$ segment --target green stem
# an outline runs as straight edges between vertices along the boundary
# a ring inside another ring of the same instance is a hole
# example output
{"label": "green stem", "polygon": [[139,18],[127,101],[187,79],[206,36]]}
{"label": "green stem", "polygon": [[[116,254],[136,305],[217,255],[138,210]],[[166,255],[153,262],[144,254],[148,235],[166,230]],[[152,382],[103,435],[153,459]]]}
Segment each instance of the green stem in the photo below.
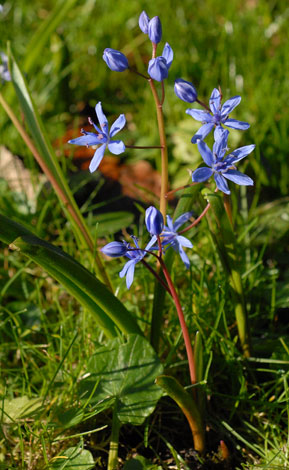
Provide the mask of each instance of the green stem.
{"label": "green stem", "polygon": [[[67,196],[64,189],[61,186],[40,154],[31,139],[2,95],[0,93],[0,103],[16,128],[27,146],[52,185],[59,198],[72,218],[78,230],[78,232],[82,240],[87,245],[91,252],[94,252],[94,244],[90,234],[82,221],[80,216]],[[95,253],[95,258],[98,269],[104,283],[112,290],[111,284],[98,253]]]}
{"label": "green stem", "polygon": [[191,382],[193,384],[197,383],[195,367],[194,355],[187,326],[185,320],[183,312],[178,295],[175,288],[168,270],[162,258],[160,256],[159,260],[165,277],[175,304],[183,335],[188,359]]}
{"label": "green stem", "polygon": [[151,78],[147,81],[149,82],[154,99],[156,108],[158,125],[160,139],[161,149],[161,184],[160,207],[160,211],[166,221],[166,210],[167,204],[166,195],[168,191],[168,154],[166,140],[164,121],[163,111],[162,106],[163,106],[159,99],[155,86],[154,82]]}
{"label": "green stem", "polygon": [[112,427],[110,441],[109,453],[107,470],[116,470],[118,465],[118,456],[119,434],[121,425],[117,415],[118,400],[116,399],[113,411]]}

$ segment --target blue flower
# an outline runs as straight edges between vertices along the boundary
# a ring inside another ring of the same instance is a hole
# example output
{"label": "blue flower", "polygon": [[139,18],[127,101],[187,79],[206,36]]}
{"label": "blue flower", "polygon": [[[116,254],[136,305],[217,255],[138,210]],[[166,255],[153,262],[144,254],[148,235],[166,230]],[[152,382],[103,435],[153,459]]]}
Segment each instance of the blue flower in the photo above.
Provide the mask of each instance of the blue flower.
{"label": "blue flower", "polygon": [[191,139],[192,143],[195,143],[199,140],[203,140],[211,131],[215,126],[215,141],[216,139],[216,135],[222,128],[222,124],[234,129],[245,130],[251,126],[248,123],[229,118],[229,113],[241,102],[241,97],[237,96],[233,97],[228,100],[221,106],[221,92],[215,88],[211,95],[209,103],[212,114],[205,110],[187,109],[186,113],[190,115],[195,119],[202,122],[204,124]]}
{"label": "blue flower", "polygon": [[146,210],[145,217],[145,221],[148,232],[152,235],[160,235],[163,229],[164,225],[164,223],[163,216],[159,210],[152,206],[151,206]]}
{"label": "blue flower", "polygon": [[0,52],[0,53],[2,64],[0,64],[0,78],[5,81],[11,81],[11,76],[8,67],[8,58],[6,54],[2,52]]}
{"label": "blue flower", "polygon": [[146,12],[144,11],[140,14],[139,21],[139,26],[142,32],[146,34],[148,34],[148,27],[150,19]]}
{"label": "blue flower", "polygon": [[127,248],[128,250],[125,255],[129,260],[124,266],[119,275],[122,279],[126,275],[126,283],[128,290],[133,282],[134,277],[134,273],[136,264],[142,260],[147,253],[152,247],[156,242],[156,238],[157,237],[153,236],[150,241],[145,248],[145,250],[140,249],[137,238],[132,236],[136,249],[127,242]]}
{"label": "blue flower", "polygon": [[113,71],[122,72],[126,70],[129,67],[128,60],[124,54],[117,50],[112,49],[110,48],[106,48],[103,54],[103,58],[109,68]]}
{"label": "blue flower", "polygon": [[151,41],[151,42],[156,44],[160,42],[162,37],[162,29],[161,22],[158,16],[154,16],[149,22],[148,25],[148,35]]}
{"label": "blue flower", "polygon": [[119,140],[112,140],[110,139],[125,126],[126,122],[124,114],[121,114],[112,125],[110,131],[109,130],[107,119],[102,110],[101,101],[95,107],[96,114],[99,122],[100,128],[95,125],[91,119],[90,122],[98,133],[88,132],[82,129],[83,136],[68,141],[68,143],[78,145],[91,146],[100,145],[95,152],[89,166],[90,172],[94,172],[98,167],[104,155],[105,150],[107,146],[111,153],[118,155],[125,151],[125,144]]}
{"label": "blue flower", "polygon": [[153,59],[149,60],[148,73],[152,79],[158,81],[162,81],[168,77],[168,72],[173,60],[173,51],[170,45],[166,43],[162,52],[162,55]]}
{"label": "blue flower", "polygon": [[187,212],[177,218],[173,224],[172,218],[167,214],[167,226],[164,227],[164,230],[161,235],[162,245],[164,247],[168,246],[172,246],[175,251],[180,254],[182,260],[187,268],[189,268],[190,264],[188,257],[184,251],[183,247],[192,248],[193,246],[191,242],[187,238],[183,236],[178,234],[178,229],[186,222],[187,222],[192,215],[192,212]]}
{"label": "blue flower", "polygon": [[197,97],[197,92],[193,84],[192,83],[182,79],[176,79],[175,81],[174,90],[177,97],[186,102],[187,102],[191,103],[196,101]]}
{"label": "blue flower", "polygon": [[204,161],[210,168],[205,167],[201,167],[195,170],[192,174],[192,182],[204,182],[214,174],[215,181],[218,188],[220,190],[226,194],[231,194],[226,180],[230,180],[239,185],[244,185],[246,186],[254,184],[253,180],[248,176],[236,170],[235,164],[253,151],[256,145],[250,145],[239,148],[230,153],[225,157],[227,150],[227,143],[229,132],[223,129],[222,131],[217,134],[213,149],[213,153],[209,148],[206,143],[201,140],[197,142],[198,148]]}
{"label": "blue flower", "polygon": [[124,256],[127,252],[128,247],[126,242],[121,242],[113,241],[104,246],[100,251],[104,253],[106,255],[110,257],[119,257]]}

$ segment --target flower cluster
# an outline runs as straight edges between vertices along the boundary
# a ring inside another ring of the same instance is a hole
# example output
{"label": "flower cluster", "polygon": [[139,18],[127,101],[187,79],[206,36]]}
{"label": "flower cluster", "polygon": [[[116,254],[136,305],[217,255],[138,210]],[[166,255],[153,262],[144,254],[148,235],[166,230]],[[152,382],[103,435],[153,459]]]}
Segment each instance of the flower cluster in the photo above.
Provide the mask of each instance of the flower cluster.
{"label": "flower cluster", "polygon": [[165,226],[162,214],[155,207],[151,206],[146,210],[145,217],[145,221],[147,230],[152,237],[144,249],[140,248],[137,238],[132,236],[134,246],[125,241],[119,242],[110,242],[100,250],[106,255],[113,258],[124,256],[130,259],[124,266],[119,275],[122,279],[126,275],[126,283],[128,290],[133,282],[135,268],[136,264],[142,261],[145,256],[151,254],[155,254],[154,252],[160,248],[159,242],[163,251],[170,247],[180,254],[182,260],[187,268],[191,265],[183,247],[192,248],[192,243],[186,238],[178,233],[179,228],[188,221],[192,214],[191,212],[184,213],[173,222],[170,216],[167,216],[167,226]]}
{"label": "flower cluster", "polygon": [[[149,61],[148,68],[148,73],[151,78],[159,82],[162,81],[168,77],[168,72],[171,66],[173,59],[173,51],[170,45],[166,43],[163,49],[161,56],[154,57]],[[156,16],[150,19],[144,10],[139,17],[139,27],[143,33],[147,34],[156,51],[157,46],[162,38],[162,29],[161,22],[158,16]],[[127,57],[119,51],[110,48],[106,48],[103,54],[103,58],[109,68],[113,71],[122,72],[128,69],[129,65]]]}
{"label": "flower cluster", "polygon": [[[207,107],[197,99],[197,93],[193,84],[182,79],[175,80],[175,94],[182,100],[186,102],[197,102],[203,106],[206,110],[194,109],[187,109],[185,112],[203,124],[191,139],[192,144],[197,143],[198,148],[204,161],[210,168],[201,167],[192,172],[192,182],[204,182],[213,175],[218,189],[226,194],[231,194],[226,179],[232,181],[237,184],[249,186],[254,184],[252,179],[248,176],[236,170],[235,164],[253,151],[256,145],[250,145],[239,148],[225,156],[228,150],[227,146],[229,131],[225,130],[223,126],[240,130],[246,130],[250,127],[249,123],[230,118],[229,115],[240,102],[241,96],[234,96],[221,105],[222,96],[220,90],[213,88],[209,102],[209,107]],[[214,128],[214,139],[213,152],[203,141]]]}

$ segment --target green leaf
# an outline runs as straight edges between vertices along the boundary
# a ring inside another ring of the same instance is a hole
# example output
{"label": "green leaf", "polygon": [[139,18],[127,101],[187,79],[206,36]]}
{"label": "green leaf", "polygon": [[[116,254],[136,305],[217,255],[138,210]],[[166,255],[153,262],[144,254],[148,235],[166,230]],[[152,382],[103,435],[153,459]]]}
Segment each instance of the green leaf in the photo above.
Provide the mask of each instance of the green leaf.
{"label": "green leaf", "polygon": [[113,234],[132,224],[134,219],[134,215],[132,213],[123,211],[118,211],[116,212],[110,212],[102,214],[98,214],[95,218],[97,224],[96,229],[96,233],[98,237],[103,237],[108,235]]}
{"label": "green leaf", "polygon": [[161,467],[155,464],[150,463],[147,459],[142,456],[138,455],[137,456],[125,462],[123,469],[124,470],[161,470]]}
{"label": "green leaf", "polygon": [[42,404],[42,398],[30,398],[26,396],[21,396],[10,400],[6,398],[3,402],[3,407],[0,408],[1,421],[8,424],[11,423],[16,422],[20,419],[23,419],[36,413],[41,408]]}
{"label": "green leaf", "polygon": [[[124,343],[118,338],[111,341],[107,346],[98,348],[88,364],[87,370],[90,375],[81,382],[79,393],[85,401],[91,394],[96,383],[98,383],[94,393],[91,397],[90,404],[96,407],[99,405],[103,407],[103,401],[112,398],[117,404],[117,417],[121,423],[129,423],[137,425],[142,424],[146,417],[152,413],[155,407],[157,402],[162,395],[162,391],[155,383],[156,377],[161,373],[163,369],[158,357],[148,341],[138,335],[129,335],[126,343]],[[112,405],[111,401],[108,401],[108,408]]]}
{"label": "green leaf", "polygon": [[117,334],[118,328],[126,334],[133,333],[142,334],[136,322],[121,302],[91,273],[88,270],[59,248],[48,243],[33,235],[28,229],[6,217],[0,214],[0,240],[8,244],[13,243],[14,249],[18,249],[26,256],[38,264],[48,273],[59,282],[86,308],[96,317],[96,321],[99,327],[102,328],[108,337],[112,337]]}
{"label": "green leaf", "polygon": [[156,379],[156,383],[175,401],[182,410],[186,417],[190,426],[194,440],[194,444],[195,448],[198,452],[203,453],[205,448],[204,433],[204,426],[202,421],[202,417],[196,404],[194,400],[192,390],[190,393],[184,389],[178,381],[174,378],[169,376],[161,375]]}
{"label": "green leaf", "polygon": [[91,470],[94,466],[94,460],[92,454],[87,450],[83,449],[79,447],[70,447],[60,454],[52,459],[54,460],[52,464],[50,464],[49,469],[54,470]]}
{"label": "green leaf", "polygon": [[[246,357],[250,356],[250,336],[248,319],[243,290],[241,275],[242,266],[238,254],[236,237],[234,233],[223,203],[222,196],[216,193],[211,193],[206,187],[202,192],[205,199],[210,203],[211,209],[208,213],[207,218],[212,236],[220,257],[221,262],[229,277],[235,304],[235,313],[240,341],[243,352]],[[211,212],[216,223],[213,224],[210,216]]]}

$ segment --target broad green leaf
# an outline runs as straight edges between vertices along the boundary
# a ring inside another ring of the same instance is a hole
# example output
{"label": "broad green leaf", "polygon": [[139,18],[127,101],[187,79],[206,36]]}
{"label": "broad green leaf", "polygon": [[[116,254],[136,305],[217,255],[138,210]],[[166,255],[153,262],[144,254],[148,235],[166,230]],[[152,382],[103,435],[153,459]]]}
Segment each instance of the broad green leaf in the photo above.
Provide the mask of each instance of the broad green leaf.
{"label": "broad green leaf", "polygon": [[36,413],[41,408],[42,404],[42,398],[30,398],[26,396],[21,396],[10,400],[6,398],[3,402],[3,406],[1,406],[0,412],[3,422],[9,424],[28,417]]}
{"label": "broad green leaf", "polygon": [[0,214],[0,240],[8,244],[13,244],[14,248],[19,250],[26,256],[38,264],[49,274],[59,282],[86,308],[96,317],[96,321],[98,326],[103,329],[107,336],[112,337],[116,335],[118,328],[126,334],[131,333],[142,334],[134,319],[119,300],[90,272],[70,256],[57,247],[50,244],[33,235],[30,231],[21,225]]}
{"label": "broad green leaf", "polygon": [[[137,425],[142,424],[145,418],[153,412],[157,402],[162,395],[162,391],[155,383],[156,377],[161,373],[163,369],[158,357],[153,349],[146,339],[138,335],[129,335],[126,343],[122,343],[120,339],[113,339],[107,346],[98,348],[88,363],[87,371],[90,375],[81,382],[79,392],[81,397],[85,400],[90,396],[96,383],[98,383],[94,393],[91,397],[90,404],[96,407],[99,405],[103,407],[103,401],[112,398],[117,404],[117,417],[121,423],[129,423]],[[108,407],[111,407],[111,401],[108,401]]]}
{"label": "broad green leaf", "polygon": [[95,464],[94,465],[94,460],[92,454],[87,450],[83,449],[79,447],[70,447],[63,452],[57,456],[53,458],[53,462],[49,465],[49,469],[54,470],[89,470],[93,468]]}

